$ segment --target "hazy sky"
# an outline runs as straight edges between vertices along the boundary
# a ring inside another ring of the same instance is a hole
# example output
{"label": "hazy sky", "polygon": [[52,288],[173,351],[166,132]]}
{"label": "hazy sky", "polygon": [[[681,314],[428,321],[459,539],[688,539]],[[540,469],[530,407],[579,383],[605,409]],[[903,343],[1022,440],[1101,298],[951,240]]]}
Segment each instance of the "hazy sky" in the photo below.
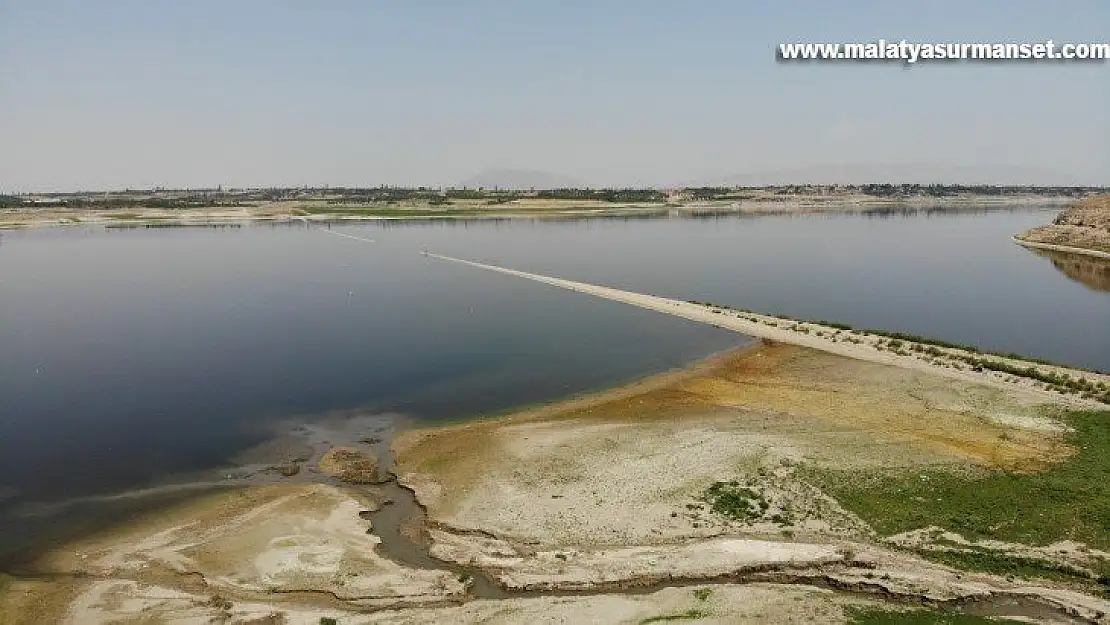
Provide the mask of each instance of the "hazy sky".
{"label": "hazy sky", "polygon": [[867,41],[881,38],[926,41],[1110,41],[1110,3],[1103,0],[804,1],[670,0],[425,1],[121,0],[0,0],[0,191],[163,186],[453,184],[487,168],[527,168],[572,176],[592,184],[668,184],[713,176],[844,164],[922,163],[1028,167],[1046,171],[1041,183],[1063,179],[1110,185],[1110,63],[1036,64],[782,64],[774,54],[780,41]]}

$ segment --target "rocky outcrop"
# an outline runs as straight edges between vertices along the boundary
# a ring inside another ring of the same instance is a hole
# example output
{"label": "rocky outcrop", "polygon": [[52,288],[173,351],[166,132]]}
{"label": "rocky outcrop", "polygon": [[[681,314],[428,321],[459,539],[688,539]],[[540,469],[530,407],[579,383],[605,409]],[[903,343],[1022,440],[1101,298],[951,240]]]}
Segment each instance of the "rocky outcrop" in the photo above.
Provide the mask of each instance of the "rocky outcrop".
{"label": "rocky outcrop", "polygon": [[373,484],[380,483],[385,480],[380,473],[376,459],[356,449],[348,447],[335,447],[328,451],[318,462],[318,469],[322,472],[350,484]]}
{"label": "rocky outcrop", "polygon": [[1100,195],[1082,200],[1064,211],[1050,225],[1037,227],[1018,235],[1016,239],[1019,243],[1028,244],[1034,247],[1046,245],[1089,250],[1101,255],[1110,254],[1110,195]]}

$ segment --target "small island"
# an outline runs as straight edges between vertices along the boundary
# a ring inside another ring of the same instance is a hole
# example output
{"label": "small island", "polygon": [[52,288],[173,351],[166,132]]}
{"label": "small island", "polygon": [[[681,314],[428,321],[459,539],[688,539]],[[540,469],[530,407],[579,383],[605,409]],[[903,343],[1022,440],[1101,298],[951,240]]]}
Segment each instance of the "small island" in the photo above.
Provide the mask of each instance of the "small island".
{"label": "small island", "polygon": [[1014,237],[1016,242],[1027,247],[1088,255],[1110,259],[1110,195],[1098,195],[1079,201],[1061,213],[1051,225],[1039,226]]}

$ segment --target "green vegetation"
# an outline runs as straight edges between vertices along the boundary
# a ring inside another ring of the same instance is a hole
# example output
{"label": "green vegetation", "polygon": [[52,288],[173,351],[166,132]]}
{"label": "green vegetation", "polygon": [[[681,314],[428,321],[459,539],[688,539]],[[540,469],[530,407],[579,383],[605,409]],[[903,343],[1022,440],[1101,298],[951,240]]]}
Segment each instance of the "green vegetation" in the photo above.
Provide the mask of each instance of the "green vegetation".
{"label": "green vegetation", "polygon": [[687,620],[693,620],[707,617],[708,613],[695,609],[690,609],[685,612],[667,615],[663,615],[646,618],[640,621],[640,625],[647,625],[651,623]]}
{"label": "green vegetation", "polygon": [[707,601],[712,594],[714,589],[708,588],[698,588],[693,591],[693,595],[700,601]]}
{"label": "green vegetation", "polygon": [[878,607],[853,607],[847,609],[848,623],[852,625],[1002,625],[1017,624],[1022,622],[1008,619],[999,619],[966,614],[937,608],[931,609],[891,610]]}
{"label": "green vegetation", "polygon": [[994,539],[1041,546],[1067,538],[1103,549],[1110,547],[1110,433],[1110,411],[1073,411],[1063,417],[1074,428],[1069,441],[1077,451],[1074,455],[1037,473],[1023,474],[1000,472],[962,472],[940,469],[894,473],[805,469],[806,478],[821,483],[827,492],[881,533],[889,535],[933,525],[958,532],[970,539]]}
{"label": "green vegetation", "polygon": [[660,203],[666,201],[666,194],[655,189],[566,189],[541,190],[536,193],[537,197],[547,199],[576,200],[595,200],[607,202],[623,202]]}
{"label": "green vegetation", "polygon": [[[544,207],[508,205],[500,206],[503,202],[486,202],[484,206],[472,205],[449,206],[450,202],[440,201],[418,205],[398,206],[393,204],[360,206],[354,205],[303,205],[290,211],[301,216],[318,215],[340,217],[430,219],[512,216],[554,216],[566,214],[570,216],[593,216],[614,215],[614,209],[596,205]],[[621,215],[626,218],[648,217],[654,214],[654,209],[642,209],[635,215]]]}
{"label": "green vegetation", "polygon": [[[922,185],[913,183],[893,184],[866,184],[855,187],[863,194],[879,197],[913,197],[918,196],[941,197],[968,194],[995,196],[1002,196],[1013,195],[1020,192],[1018,187],[991,185],[965,185],[955,184],[951,185],[931,184]],[[1072,196],[1080,197],[1086,193],[1086,189],[1079,187],[1052,187],[1050,194],[1048,186],[1036,188],[1045,194]]]}
{"label": "green vegetation", "polygon": [[336,618],[328,617],[321,617],[319,621],[319,625],[338,625],[338,621]]}
{"label": "green vegetation", "polygon": [[745,522],[755,521],[762,517],[769,507],[769,503],[762,494],[747,486],[741,486],[736,480],[728,482],[715,482],[703,493],[703,500],[710,505],[711,510],[720,516],[734,521]]}
{"label": "green vegetation", "polygon": [[[879,340],[873,345],[878,349],[888,351],[900,356],[918,355],[937,364],[980,371],[989,370],[1004,374],[1033,380],[1058,393],[1078,395],[1110,405],[1110,385],[1101,381],[1097,382],[1081,377],[1073,378],[1068,374],[1042,370],[1032,365],[1022,366],[989,357],[994,356],[1007,359],[1049,365],[1054,363],[1013,353],[1003,354],[983,351],[976,347],[904,333],[873,329],[857,330],[846,324],[823,321],[800,320],[786,326],[762,321],[767,325],[776,325],[803,334],[809,334],[812,329],[802,324],[822,325],[836,329],[837,334],[827,334],[817,330],[817,336],[829,336],[834,341],[844,341],[859,344],[862,340],[848,336],[837,336],[844,331],[857,336],[869,335],[885,337],[886,341]],[[708,307],[715,313],[720,314],[727,311],[741,315],[762,315],[793,321],[780,315],[770,315],[713,303],[687,300],[692,304]],[[758,317],[745,317],[748,321],[759,322]],[[955,353],[942,351],[941,348],[956,350]],[[940,359],[949,359],[949,362],[935,362]]]}
{"label": "green vegetation", "polygon": [[258,206],[273,202],[308,201],[337,206],[396,207],[400,205],[439,206],[461,203],[470,208],[488,208],[522,199],[541,199],[611,204],[649,204],[665,211],[667,207],[683,207],[689,200],[703,205],[687,208],[689,217],[709,217],[733,211],[734,207],[721,204],[748,200],[779,202],[795,197],[804,197],[815,203],[834,200],[838,197],[858,198],[861,194],[879,198],[880,205],[864,208],[867,213],[916,212],[900,202],[911,197],[981,196],[994,198],[1014,195],[1059,197],[1064,196],[1080,197],[1110,190],[1106,188],[936,185],[878,185],[798,185],[750,187],[696,187],[665,191],[649,188],[569,188],[549,190],[452,187],[401,187],[381,185],[376,187],[305,187],[226,189],[221,187],[205,189],[160,188],[15,195],[0,195],[0,209],[126,210],[148,208],[175,210]]}
{"label": "green vegetation", "polygon": [[[974,354],[944,353],[932,345],[924,346],[917,343],[907,344],[901,339],[892,339],[884,343],[880,341],[875,346],[879,349],[893,352],[898,355],[907,356],[912,352],[929,355],[935,358],[947,357],[965,365],[973,371],[979,372],[989,370],[1013,376],[1034,380],[1061,394],[1075,394],[1110,405],[1110,387],[1104,382],[1094,382],[1082,377],[1074,378],[1067,374],[1041,370],[1034,366],[1021,366],[988,357],[978,356]],[[1049,364],[1044,361],[1025,358],[1010,354],[1002,357],[1008,358]],[[886,336],[890,334],[877,331],[867,330],[863,332]],[[956,349],[975,351],[974,348],[961,347]]]}
{"label": "green vegetation", "polygon": [[1093,577],[1084,570],[1065,564],[1058,564],[1046,560],[995,552],[972,548],[956,551],[923,549],[916,552],[923,558],[963,570],[984,572],[1004,576],[1012,576],[1027,579],[1040,578],[1065,582],[1077,582],[1092,586],[1092,582],[1100,586],[1092,591],[1107,594],[1110,590],[1110,563],[1104,563]]}
{"label": "green vegetation", "polygon": [[441,210],[430,210],[418,208],[408,208],[340,206],[303,206],[296,209],[302,216],[317,215],[360,217],[366,218],[375,217],[437,218],[454,217],[473,217],[488,214],[488,212],[474,209]]}
{"label": "green vegetation", "polygon": [[[907,333],[897,332],[879,329],[857,329],[850,325],[838,322],[819,320],[798,319],[797,322],[826,326],[836,329],[861,334],[868,334],[883,337],[897,341],[900,346],[902,342],[909,342],[994,356],[1048,365],[1057,364],[1050,361],[1013,353],[1002,353],[983,350],[978,347]],[[794,320],[784,315],[763,313],[746,309],[735,308],[731,306],[688,299],[688,303],[735,312],[760,315],[786,320]],[[939,350],[933,353],[940,354]]]}
{"label": "green vegetation", "polygon": [[[911,342],[940,347],[996,356],[1011,359],[1031,362],[1048,365],[1055,364],[1049,361],[1013,353],[1005,353],[986,351],[974,346],[950,342],[938,339],[912,334],[876,329],[865,329],[861,332],[897,340]],[[838,326],[844,329],[852,329],[846,326]]]}
{"label": "green vegetation", "polygon": [[193,196],[180,198],[159,198],[155,197],[141,198],[118,198],[79,197],[61,198],[49,203],[42,203],[36,206],[95,210],[129,208],[149,208],[171,210],[206,208],[233,207],[240,207],[244,204],[239,200],[219,199],[203,196]]}

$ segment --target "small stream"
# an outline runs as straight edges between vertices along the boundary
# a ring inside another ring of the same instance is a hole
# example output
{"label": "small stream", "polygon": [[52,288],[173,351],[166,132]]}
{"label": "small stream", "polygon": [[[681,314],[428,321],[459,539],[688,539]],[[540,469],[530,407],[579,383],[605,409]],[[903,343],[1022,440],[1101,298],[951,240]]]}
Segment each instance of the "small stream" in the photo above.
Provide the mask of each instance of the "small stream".
{"label": "small stream", "polygon": [[420,569],[449,570],[461,580],[468,580],[468,590],[473,596],[483,599],[502,599],[516,594],[505,590],[484,570],[443,561],[432,557],[428,552],[428,539],[425,528],[426,513],[411,490],[399,484],[395,476],[378,487],[385,498],[383,504],[377,510],[364,512],[359,515],[372,523],[372,533],[381,539],[379,550],[380,555],[400,564]]}
{"label": "small stream", "polygon": [[[480,568],[444,561],[431,555],[426,512],[413,491],[399,482],[390,445],[404,420],[396,415],[344,415],[339,418],[298,425],[268,444],[238,469],[220,471],[225,481],[199,481],[174,484],[108,497],[73,500],[48,507],[53,514],[39,519],[40,523],[48,518],[79,520],[90,510],[112,510],[117,507],[129,514],[147,507],[161,498],[186,496],[196,490],[276,483],[326,483],[364,493],[368,499],[380,502],[376,509],[363,511],[358,515],[371,524],[367,531],[380,538],[377,554],[398,564],[417,569],[447,571],[466,584],[470,598],[493,600],[547,596],[583,596],[613,594],[648,594],[668,588],[701,587],[718,584],[774,583],[825,587],[838,593],[910,606],[928,603],[911,597],[891,595],[879,586],[844,584],[829,578],[811,577],[787,570],[739,573],[699,579],[679,579],[647,577],[580,590],[512,590],[503,588],[492,574]],[[946,602],[939,605],[957,612],[992,617],[1022,617],[1069,623],[1086,623],[1032,597],[992,596]],[[382,482],[370,485],[354,485],[340,482],[313,469],[323,454],[333,446],[350,446],[371,452],[378,460]],[[299,454],[304,468],[291,476],[280,477],[263,459],[290,458],[289,454]],[[11,561],[4,569],[18,577],[32,577],[42,574],[34,569],[24,569]],[[69,531],[81,531],[83,522]]]}
{"label": "small stream", "polygon": [[[694,587],[725,583],[745,583],[764,582],[821,586],[845,594],[872,599],[883,593],[877,589],[848,588],[834,582],[800,578],[787,571],[780,575],[773,572],[768,576],[750,572],[704,579],[628,580],[617,588],[606,586],[585,590],[509,590],[498,584],[492,575],[483,569],[440,560],[429,554],[430,539],[426,530],[426,510],[419,502],[413,490],[400,484],[392,469],[396,466],[387,439],[373,446],[380,466],[389,472],[389,480],[374,486],[383,503],[377,510],[359,513],[373,526],[369,531],[380,538],[379,555],[406,566],[428,570],[446,570],[467,581],[469,594],[476,598],[493,600],[545,596],[581,596],[611,594],[650,594],[667,588]],[[1087,622],[1033,598],[1010,596],[990,596],[945,602],[942,606],[957,612],[995,618],[1020,617],[1079,624]],[[887,596],[888,601],[909,605],[921,605],[920,601]]]}
{"label": "small stream", "polygon": [[390,446],[400,424],[400,419],[391,419],[375,431],[369,445],[377,459],[381,472],[387,476],[386,480],[374,486],[375,494],[382,502],[376,510],[360,512],[360,517],[371,522],[370,532],[382,540],[377,550],[381,556],[403,565],[419,569],[451,571],[460,581],[466,581],[470,595],[482,599],[501,599],[511,596],[485,571],[476,567],[470,567],[440,560],[429,554],[430,538],[427,533],[426,510],[419,502],[413,490],[400,484],[395,472],[396,463]]}

